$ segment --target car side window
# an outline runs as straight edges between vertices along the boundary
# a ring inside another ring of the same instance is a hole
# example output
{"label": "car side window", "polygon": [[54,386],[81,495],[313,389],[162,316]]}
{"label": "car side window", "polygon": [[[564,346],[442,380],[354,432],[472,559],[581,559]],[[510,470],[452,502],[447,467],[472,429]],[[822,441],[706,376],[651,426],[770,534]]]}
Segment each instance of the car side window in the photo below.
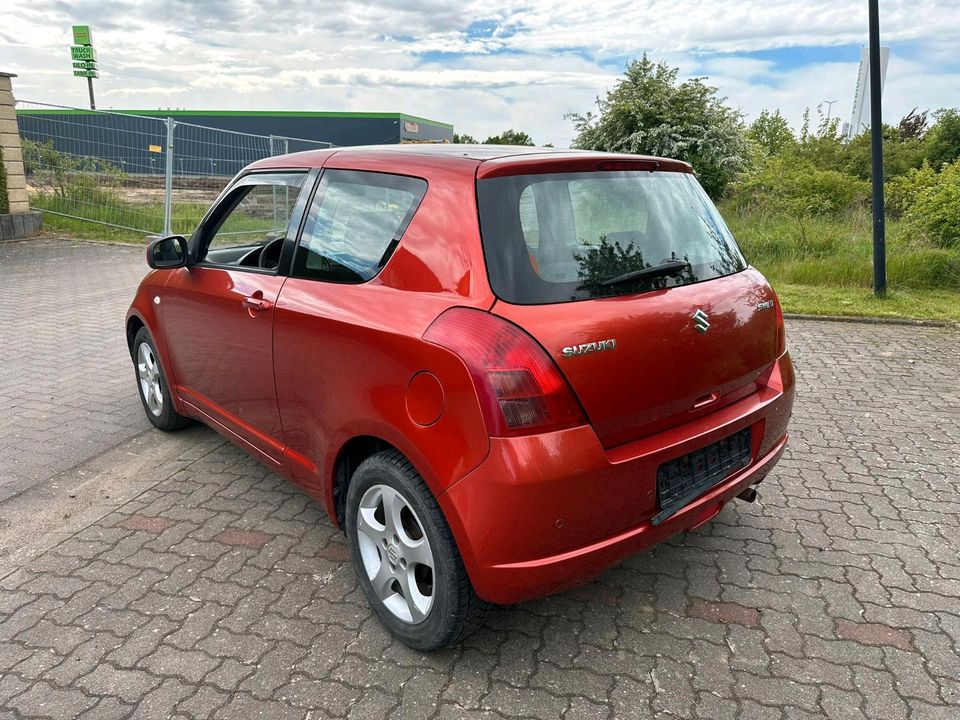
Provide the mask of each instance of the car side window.
{"label": "car side window", "polygon": [[205,257],[212,262],[229,262],[237,252],[263,246],[276,239],[284,237],[306,173],[258,173],[245,176],[222,202],[230,209],[218,218],[204,233],[207,240]]}
{"label": "car side window", "polygon": [[361,171],[326,170],[307,215],[292,271],[295,276],[332,282],[353,283],[365,282],[377,275],[395,249],[426,191],[427,183],[419,178]]}

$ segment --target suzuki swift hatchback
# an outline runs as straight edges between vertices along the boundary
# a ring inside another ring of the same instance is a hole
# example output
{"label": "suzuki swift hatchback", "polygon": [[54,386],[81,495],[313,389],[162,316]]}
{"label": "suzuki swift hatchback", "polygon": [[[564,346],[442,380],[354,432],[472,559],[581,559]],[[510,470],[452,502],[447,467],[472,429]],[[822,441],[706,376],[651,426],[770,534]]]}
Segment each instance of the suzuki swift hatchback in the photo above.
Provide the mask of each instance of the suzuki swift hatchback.
{"label": "suzuki swift hatchback", "polygon": [[476,625],[488,603],[511,603],[587,582],[626,556],[711,519],[735,496],[748,500],[784,450],[795,385],[779,303],[764,277],[745,262],[729,230],[685,163],[657,158],[525,148],[420,145],[316,151],[261,160],[244,169],[225,190],[188,241],[178,236],[151,242],[146,259],[151,267],[128,313],[126,330],[145,412],[157,427],[171,431],[192,417],[209,425],[314,496],[346,534],[359,583],[382,624],[408,645],[426,650],[454,643]]}

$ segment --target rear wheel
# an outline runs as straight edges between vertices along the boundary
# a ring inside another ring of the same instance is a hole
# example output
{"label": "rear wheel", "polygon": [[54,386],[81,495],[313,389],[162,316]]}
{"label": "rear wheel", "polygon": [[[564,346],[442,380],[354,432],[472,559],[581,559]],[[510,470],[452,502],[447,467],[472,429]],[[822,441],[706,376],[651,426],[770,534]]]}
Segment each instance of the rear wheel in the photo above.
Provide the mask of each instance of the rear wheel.
{"label": "rear wheel", "polygon": [[359,466],[349,485],[346,501],[346,530],[357,577],[369,602],[383,625],[404,643],[419,650],[433,650],[458,642],[477,627],[485,615],[488,605],[476,596],[449,528],[435,499],[411,464],[398,451],[390,450],[371,456]]}
{"label": "rear wheel", "polygon": [[153,425],[164,431],[172,431],[183,427],[189,423],[189,419],[181,415],[174,409],[168,384],[159,361],[155,347],[146,328],[141,328],[136,334],[133,345],[133,359],[137,377],[138,390],[146,415]]}

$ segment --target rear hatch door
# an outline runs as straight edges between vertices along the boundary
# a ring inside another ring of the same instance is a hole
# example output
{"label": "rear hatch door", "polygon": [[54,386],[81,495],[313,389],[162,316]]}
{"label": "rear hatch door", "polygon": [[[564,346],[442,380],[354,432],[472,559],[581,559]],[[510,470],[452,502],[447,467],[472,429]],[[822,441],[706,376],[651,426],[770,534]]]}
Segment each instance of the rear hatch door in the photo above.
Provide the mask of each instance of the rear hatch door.
{"label": "rear hatch door", "polygon": [[534,165],[524,159],[478,175],[477,190],[481,229],[490,285],[499,299],[492,310],[530,333],[554,358],[576,394],[604,446],[616,446],[709,413],[756,390],[758,380],[777,358],[779,313],[773,292],[762,275],[747,265],[723,219],[693,176],[674,163],[668,170],[647,158],[636,158],[636,170],[625,155],[614,166],[587,158]]}

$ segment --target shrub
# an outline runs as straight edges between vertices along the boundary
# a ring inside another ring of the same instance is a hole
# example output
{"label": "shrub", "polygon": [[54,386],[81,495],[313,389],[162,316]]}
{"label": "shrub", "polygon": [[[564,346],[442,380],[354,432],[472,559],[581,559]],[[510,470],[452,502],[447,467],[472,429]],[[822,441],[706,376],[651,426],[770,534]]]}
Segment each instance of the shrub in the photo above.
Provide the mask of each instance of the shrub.
{"label": "shrub", "polygon": [[757,209],[764,212],[781,213],[802,218],[820,215],[834,216],[866,204],[870,186],[865,182],[836,170],[823,170],[804,160],[788,156],[771,158],[761,163],[759,167],[744,175],[734,186],[731,198],[735,207],[739,209]]}
{"label": "shrub", "polygon": [[912,170],[903,175],[888,181],[885,186],[886,200],[886,208],[889,214],[895,217],[902,217],[914,203],[919,193],[937,183],[938,176],[926,161],[920,168]]}
{"label": "shrub", "polygon": [[936,122],[926,136],[927,156],[934,169],[939,170],[944,166],[960,159],[960,109],[954,108],[952,109],[941,109],[935,114]]}
{"label": "shrub", "polygon": [[960,248],[960,160],[943,166],[939,174],[924,179],[925,184],[916,188],[915,193],[905,212],[904,216],[909,226],[926,235],[933,243],[942,248]]}

